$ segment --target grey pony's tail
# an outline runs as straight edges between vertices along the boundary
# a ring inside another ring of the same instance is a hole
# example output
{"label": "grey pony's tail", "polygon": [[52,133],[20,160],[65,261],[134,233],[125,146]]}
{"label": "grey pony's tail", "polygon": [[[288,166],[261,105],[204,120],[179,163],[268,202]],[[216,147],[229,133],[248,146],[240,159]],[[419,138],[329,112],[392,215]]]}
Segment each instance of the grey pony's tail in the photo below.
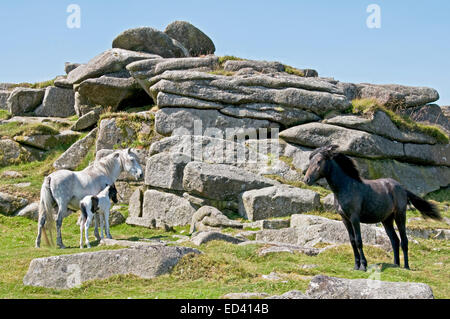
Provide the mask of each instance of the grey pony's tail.
{"label": "grey pony's tail", "polygon": [[427,217],[436,220],[441,220],[442,218],[437,206],[430,202],[423,199],[409,191],[406,191],[408,200],[413,206],[419,210],[424,217]]}
{"label": "grey pony's tail", "polygon": [[44,239],[46,244],[53,247],[55,245],[53,241],[53,230],[55,226],[54,215],[55,210],[54,205],[55,202],[51,191],[50,184],[51,179],[48,175],[44,180],[43,184],[41,188],[40,196],[39,209],[39,220],[44,214],[45,218],[45,222],[44,226],[42,230],[43,231]]}

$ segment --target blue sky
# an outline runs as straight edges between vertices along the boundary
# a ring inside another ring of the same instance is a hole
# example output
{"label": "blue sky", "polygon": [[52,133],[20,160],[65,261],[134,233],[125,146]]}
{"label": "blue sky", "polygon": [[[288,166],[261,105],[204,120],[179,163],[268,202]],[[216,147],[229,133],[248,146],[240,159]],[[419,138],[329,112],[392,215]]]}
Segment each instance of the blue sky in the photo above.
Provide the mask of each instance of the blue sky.
{"label": "blue sky", "polygon": [[[369,1],[355,0],[335,1],[319,0],[313,1],[291,0],[268,1],[240,0],[215,1],[211,0],[168,0],[164,1],[142,0],[117,1],[111,0],[46,0],[34,1],[16,0],[0,2],[1,49],[0,54],[0,82],[33,82],[47,80],[64,73],[64,61],[85,62],[101,52],[110,48],[113,39],[124,29],[141,26],[149,26],[164,30],[165,26],[175,20],[186,20],[197,26],[213,39],[218,55],[233,55],[252,59],[275,60],[301,68],[315,68],[320,75],[350,82],[393,83],[432,87],[438,90],[441,97],[437,104],[450,105],[450,0],[413,1],[399,0]],[[378,4],[381,9],[381,29],[369,29],[366,25],[367,14],[366,9],[369,4]],[[81,11],[81,29],[69,29],[66,25],[68,4],[79,4]]]}

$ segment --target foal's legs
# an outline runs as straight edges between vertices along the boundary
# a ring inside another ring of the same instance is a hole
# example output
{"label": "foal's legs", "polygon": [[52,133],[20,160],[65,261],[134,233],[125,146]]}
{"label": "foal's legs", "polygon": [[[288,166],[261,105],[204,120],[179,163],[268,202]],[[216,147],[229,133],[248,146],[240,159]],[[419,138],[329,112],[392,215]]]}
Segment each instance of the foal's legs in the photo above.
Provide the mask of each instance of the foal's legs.
{"label": "foal's legs", "polygon": [[86,222],[86,221],[83,216],[81,216],[80,223],[80,249],[83,249],[83,238],[84,232],[83,232]]}
{"label": "foal's legs", "polygon": [[98,215],[100,214],[93,214],[95,215],[94,219],[95,217],[95,222],[94,235],[99,242],[101,238],[99,234],[98,227],[100,223],[99,221],[99,217]]}
{"label": "foal's legs", "polygon": [[91,246],[89,240],[89,228],[92,221],[93,215],[88,213],[88,215],[85,224],[85,239],[87,248],[91,248]]}
{"label": "foal's legs", "polygon": [[360,266],[360,257],[358,249],[356,245],[356,243],[354,231],[351,223],[345,217],[341,215],[342,217],[343,222],[348,232],[349,236],[349,237],[353,251],[355,260],[355,264],[354,268],[355,270],[359,270]]}
{"label": "foal's legs", "polygon": [[109,210],[105,212],[104,213],[105,230],[105,231],[107,238],[112,239],[112,237],[110,233],[109,216]]}
{"label": "foal's legs", "polygon": [[393,224],[394,220],[394,216],[393,215],[387,219],[383,222],[383,225],[390,240],[393,248],[394,258],[394,263],[399,266],[400,266],[399,250],[400,242],[394,228]]}
{"label": "foal's legs", "polygon": [[399,213],[395,215],[395,221],[397,225],[399,231],[401,242],[401,247],[403,252],[404,258],[404,268],[407,269],[411,269],[409,268],[408,255],[408,239],[406,233],[406,210],[401,213]]}
{"label": "foal's legs", "polygon": [[351,224],[353,228],[355,235],[356,246],[357,246],[359,252],[361,263],[359,269],[359,270],[366,271],[367,267],[367,261],[363,252],[363,244],[361,235],[360,224],[359,218],[354,218],[352,219],[351,220]]}

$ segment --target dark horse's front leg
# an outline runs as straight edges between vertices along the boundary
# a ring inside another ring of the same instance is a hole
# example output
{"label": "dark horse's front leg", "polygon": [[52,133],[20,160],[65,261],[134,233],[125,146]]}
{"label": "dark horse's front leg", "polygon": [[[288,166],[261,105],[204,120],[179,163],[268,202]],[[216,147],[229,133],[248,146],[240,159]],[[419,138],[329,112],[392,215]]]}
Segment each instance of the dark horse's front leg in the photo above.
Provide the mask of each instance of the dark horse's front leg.
{"label": "dark horse's front leg", "polygon": [[360,268],[360,256],[356,243],[355,234],[351,223],[347,220],[345,216],[341,215],[342,217],[343,222],[348,232],[350,241],[352,246],[355,260],[355,264],[354,268],[355,270],[359,270]]}
{"label": "dark horse's front leg", "polygon": [[351,221],[351,225],[355,234],[355,238],[356,246],[359,252],[361,262],[360,265],[359,270],[364,271],[368,270],[367,269],[367,261],[363,252],[363,246],[361,232],[360,227],[360,223],[359,218],[352,218]]}

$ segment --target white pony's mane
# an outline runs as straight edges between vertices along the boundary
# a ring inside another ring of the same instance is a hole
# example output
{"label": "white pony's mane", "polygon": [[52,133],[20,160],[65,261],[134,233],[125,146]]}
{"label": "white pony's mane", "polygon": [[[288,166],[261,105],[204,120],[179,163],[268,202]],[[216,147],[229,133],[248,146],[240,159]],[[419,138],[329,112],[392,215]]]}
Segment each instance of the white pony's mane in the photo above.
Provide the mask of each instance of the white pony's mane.
{"label": "white pony's mane", "polygon": [[[116,162],[116,158],[115,157],[117,153],[119,153],[119,157],[123,155],[122,154],[121,151],[116,151],[98,160],[96,160],[85,169],[96,169],[102,171],[105,175],[110,176],[113,171],[115,167]],[[120,164],[120,160],[119,158],[119,162]]]}

